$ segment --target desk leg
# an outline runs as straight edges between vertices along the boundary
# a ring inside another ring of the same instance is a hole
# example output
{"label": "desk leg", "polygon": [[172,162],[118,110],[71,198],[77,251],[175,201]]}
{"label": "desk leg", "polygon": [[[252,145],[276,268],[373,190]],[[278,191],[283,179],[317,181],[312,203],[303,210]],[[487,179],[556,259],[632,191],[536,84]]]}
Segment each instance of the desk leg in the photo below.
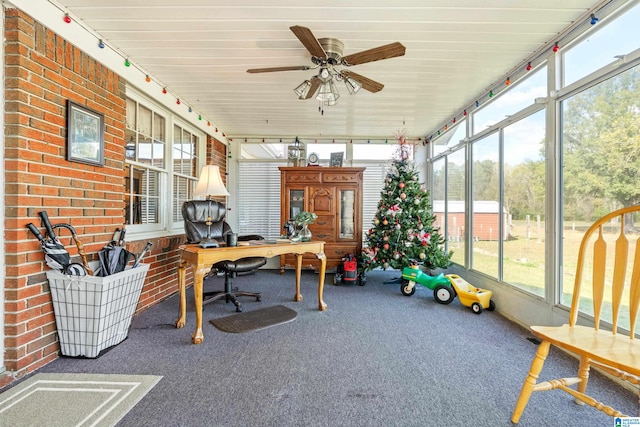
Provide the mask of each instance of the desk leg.
{"label": "desk leg", "polygon": [[327,305],[323,300],[323,291],[325,278],[326,266],[326,257],[324,253],[319,253],[315,255],[320,261],[319,277],[318,286],[318,302],[320,311],[324,311],[327,309]]}
{"label": "desk leg", "polygon": [[181,261],[178,268],[179,299],[180,301],[180,313],[178,318],[175,323],[177,328],[183,328],[186,324],[186,282],[185,284],[186,276],[186,262]]}
{"label": "desk leg", "polygon": [[299,302],[303,300],[300,290],[301,275],[301,271],[303,256],[302,254],[295,254],[296,260],[296,274],[295,272],[296,280],[296,292],[294,297],[294,301]]}
{"label": "desk leg", "polygon": [[201,344],[204,339],[202,328],[202,316],[203,294],[203,279],[206,268],[200,267],[194,269],[194,286],[193,286],[195,306],[196,318],[196,329],[192,336],[192,340],[193,344]]}

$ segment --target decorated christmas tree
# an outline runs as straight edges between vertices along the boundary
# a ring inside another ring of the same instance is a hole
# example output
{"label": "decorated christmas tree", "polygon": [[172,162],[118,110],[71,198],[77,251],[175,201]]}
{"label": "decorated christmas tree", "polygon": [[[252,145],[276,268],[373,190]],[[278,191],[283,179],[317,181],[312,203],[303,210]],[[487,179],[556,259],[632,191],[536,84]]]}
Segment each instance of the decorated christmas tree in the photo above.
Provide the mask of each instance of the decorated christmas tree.
{"label": "decorated christmas tree", "polygon": [[444,238],[434,226],[435,217],[433,214],[428,192],[419,180],[419,174],[414,162],[409,160],[413,146],[401,134],[398,138],[398,155],[386,177],[384,186],[372,226],[368,231],[366,239],[366,246],[363,250],[362,262],[365,271],[378,267],[400,269],[410,265],[409,260],[416,260],[427,269],[446,268],[450,263],[451,254],[444,251]]}

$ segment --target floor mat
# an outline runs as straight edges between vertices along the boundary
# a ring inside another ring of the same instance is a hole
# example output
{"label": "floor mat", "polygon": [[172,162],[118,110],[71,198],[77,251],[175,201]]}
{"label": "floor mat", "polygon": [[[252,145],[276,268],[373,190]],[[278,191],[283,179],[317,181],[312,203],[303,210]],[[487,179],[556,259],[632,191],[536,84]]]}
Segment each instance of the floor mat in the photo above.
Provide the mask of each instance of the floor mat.
{"label": "floor mat", "polygon": [[72,426],[91,426],[102,427],[115,426],[120,419],[148,393],[162,377],[158,376],[138,375],[92,374],[55,374],[41,373],[34,376],[0,394],[0,425],[16,427],[39,426],[63,427]]}
{"label": "floor mat", "polygon": [[214,319],[210,321],[215,327],[223,331],[233,333],[239,333],[253,331],[262,329],[276,325],[290,322],[296,318],[297,312],[282,305],[277,305],[256,310],[244,313],[235,314],[230,316]]}

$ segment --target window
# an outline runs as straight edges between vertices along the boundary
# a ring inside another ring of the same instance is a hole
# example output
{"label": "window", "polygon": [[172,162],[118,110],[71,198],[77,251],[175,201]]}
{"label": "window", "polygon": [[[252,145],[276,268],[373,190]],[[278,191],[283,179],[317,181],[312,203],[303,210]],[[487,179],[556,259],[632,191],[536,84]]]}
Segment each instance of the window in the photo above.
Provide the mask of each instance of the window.
{"label": "window", "polygon": [[461,142],[466,136],[466,119],[464,119],[459,121],[457,125],[452,129],[446,132],[443,136],[439,137],[430,143],[433,151],[433,156],[436,156],[441,153],[455,146]]}
{"label": "window", "polygon": [[174,124],[173,145],[173,210],[173,222],[179,223],[183,221],[181,210],[183,203],[188,200],[192,199],[192,192],[197,182],[197,176],[199,172],[197,168],[200,163],[198,160],[197,150],[200,145],[200,138],[189,131],[182,126]]}
{"label": "window", "polygon": [[[637,176],[640,164],[640,64],[577,93],[561,102],[562,125],[561,129],[563,165],[562,175],[563,205],[562,253],[563,265],[561,291],[561,302],[570,306],[573,284],[572,276],[575,272],[577,256],[576,250],[585,230],[595,219],[619,207],[640,203],[640,193]],[[614,223],[606,232],[605,239],[612,239],[616,236]],[[622,304],[628,304],[627,298]]]}
{"label": "window", "polygon": [[[452,261],[461,265],[465,264],[464,248],[465,240],[465,215],[466,211],[465,196],[466,163],[465,156],[465,148],[463,147],[447,156],[446,171],[446,192],[447,196],[446,201],[446,219],[443,224],[437,223],[441,227],[446,224],[446,230],[441,230],[442,234],[446,236],[448,243],[448,250],[453,251]],[[436,212],[434,203],[434,214]]]}
{"label": "window", "polygon": [[626,13],[610,22],[603,22],[593,27],[594,32],[590,32],[587,37],[565,51],[563,55],[564,85],[568,85],[616,60],[616,55],[625,55],[639,48],[638,38],[630,35],[638,33],[637,27],[640,20],[640,3]]}
{"label": "window", "polygon": [[125,222],[132,232],[165,231],[182,226],[181,206],[183,202],[190,199],[196,182],[200,159],[197,153],[203,149],[204,135],[142,98],[130,90],[126,103],[125,154],[126,159],[125,170],[125,200],[126,204]]}
{"label": "window", "polygon": [[501,233],[500,220],[505,218],[505,214],[500,205],[500,165],[499,134],[496,132],[472,144],[472,157],[473,161],[472,174],[471,227],[472,249],[472,268],[498,279],[499,241]]}
{"label": "window", "polygon": [[503,280],[511,284],[540,296],[545,295],[545,263],[546,259],[545,238],[546,177],[545,172],[545,109],[503,128],[504,159],[504,206],[507,213],[506,230],[502,253],[503,267]]}
{"label": "window", "polygon": [[286,157],[284,162],[262,161],[257,162],[241,161],[239,165],[238,194],[238,233],[243,235],[254,234],[260,235],[267,239],[275,239],[282,234],[280,219],[281,212],[280,195],[280,173],[279,166],[287,166]]}
{"label": "window", "polygon": [[544,66],[534,71],[525,79],[514,84],[490,102],[473,114],[473,134],[480,133],[488,127],[500,122],[505,119],[508,115],[512,115],[517,112],[534,103],[536,98],[546,97],[547,91],[547,68]]}

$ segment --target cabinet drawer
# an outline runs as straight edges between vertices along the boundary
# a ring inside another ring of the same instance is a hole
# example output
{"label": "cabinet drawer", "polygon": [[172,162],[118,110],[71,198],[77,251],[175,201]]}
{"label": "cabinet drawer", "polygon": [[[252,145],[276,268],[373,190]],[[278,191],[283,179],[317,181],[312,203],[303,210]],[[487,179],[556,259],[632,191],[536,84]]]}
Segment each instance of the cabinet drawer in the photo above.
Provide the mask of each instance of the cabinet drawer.
{"label": "cabinet drawer", "polygon": [[328,259],[336,259],[334,258],[340,259],[345,256],[349,254],[354,254],[357,258],[360,254],[357,251],[357,244],[347,245],[341,245],[325,244],[325,254]]}
{"label": "cabinet drawer", "polygon": [[347,173],[335,172],[324,172],[323,175],[323,183],[339,184],[354,183],[359,183],[360,174]]}
{"label": "cabinet drawer", "polygon": [[287,183],[320,183],[320,177],[318,173],[287,173],[285,180]]}
{"label": "cabinet drawer", "polygon": [[335,217],[331,216],[318,216],[317,220],[312,224],[309,227],[312,233],[312,238],[318,240],[323,240],[326,242],[332,242],[336,240],[335,233]]}

